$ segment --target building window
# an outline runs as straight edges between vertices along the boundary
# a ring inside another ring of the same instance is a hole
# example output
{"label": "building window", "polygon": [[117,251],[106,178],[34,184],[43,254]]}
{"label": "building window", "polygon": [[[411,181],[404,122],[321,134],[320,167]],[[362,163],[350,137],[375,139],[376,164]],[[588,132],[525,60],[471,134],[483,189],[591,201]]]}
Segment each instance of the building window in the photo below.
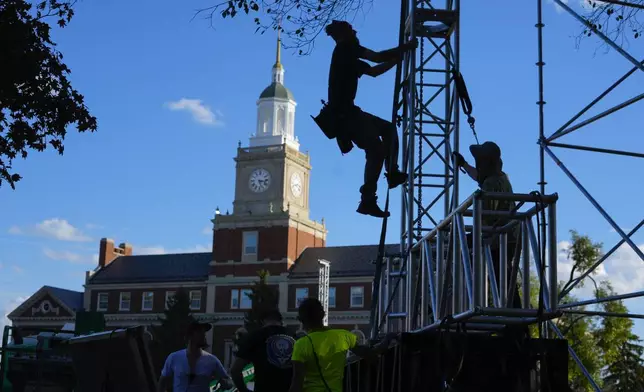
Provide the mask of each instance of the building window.
{"label": "building window", "polygon": [[237,289],[232,289],[231,292],[231,303],[230,305],[231,309],[239,309],[239,290]]}
{"label": "building window", "polygon": [[154,293],[152,292],[143,292],[142,297],[142,302],[141,309],[144,311],[151,311],[153,308],[153,301]]}
{"label": "building window", "polygon": [[252,289],[231,289],[231,309],[252,309],[252,299],[248,296],[252,293]]}
{"label": "building window", "polygon": [[251,293],[252,295],[252,290],[250,289],[244,289],[240,290],[240,309],[251,309],[252,307],[252,300],[250,297]]}
{"label": "building window", "polygon": [[305,299],[309,297],[308,288],[296,288],[295,297],[295,306],[298,307],[300,306],[301,302]]}
{"label": "building window", "polygon": [[108,309],[108,297],[109,299],[108,293],[99,293],[97,299],[97,311],[107,311]]}
{"label": "building window", "polygon": [[350,303],[350,307],[354,308],[363,307],[364,305],[364,287],[362,286],[354,286],[356,287],[351,287],[350,296],[351,294]]}
{"label": "building window", "polygon": [[253,255],[257,255],[258,239],[258,234],[255,230],[254,232],[243,232],[243,254],[246,256]]}
{"label": "building window", "polygon": [[328,307],[331,308],[335,308],[336,304],[336,288],[334,287],[329,287]]}
{"label": "building window", "polygon": [[190,303],[190,309],[193,310],[200,310],[201,308],[201,292],[202,291],[199,290],[195,291],[190,291],[189,295]]}
{"label": "building window", "polygon": [[131,294],[128,292],[121,292],[120,295],[119,311],[128,311],[130,310],[131,298]]}
{"label": "building window", "polygon": [[169,307],[169,303],[172,298],[174,298],[174,297],[176,293],[175,291],[166,291],[165,296],[165,309],[168,309]]}

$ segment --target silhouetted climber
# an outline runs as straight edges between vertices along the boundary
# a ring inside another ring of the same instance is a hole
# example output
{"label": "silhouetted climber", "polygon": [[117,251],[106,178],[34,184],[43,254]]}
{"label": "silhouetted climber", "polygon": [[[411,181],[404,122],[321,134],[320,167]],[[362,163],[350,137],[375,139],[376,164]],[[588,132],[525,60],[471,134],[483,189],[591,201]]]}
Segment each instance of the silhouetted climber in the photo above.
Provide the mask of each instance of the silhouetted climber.
{"label": "silhouetted climber", "polygon": [[[377,204],[377,183],[384,163],[386,163],[386,176],[390,190],[406,182],[408,176],[399,170],[398,162],[399,141],[396,126],[390,122],[363,111],[354,104],[359,79],[363,74],[375,77],[383,74],[400,62],[404,53],[417,47],[416,41],[399,47],[379,52],[375,52],[360,45],[356,32],[347,21],[334,21],[326,27],[326,33],[337,42],[332,57],[329,76],[328,103],[315,121],[329,138],[336,138],[342,154],[352,150],[354,144],[365,151],[366,157],[364,184],[360,189],[362,199],[356,212],[377,217],[389,216]],[[373,67],[360,59],[365,59],[379,64]]]}
{"label": "silhouetted climber", "polygon": [[[470,151],[475,160],[475,168],[470,165],[460,153],[454,153],[457,165],[464,168],[468,175],[479,184],[481,190],[487,192],[513,193],[512,186],[506,173],[502,171],[503,163],[501,157],[501,151],[498,145],[489,141],[479,145],[470,145]],[[519,226],[515,226],[513,230],[508,233],[507,244],[507,265],[509,269],[514,256],[516,247],[520,235]],[[515,201],[484,200],[483,205],[483,210],[506,211],[512,211],[515,207]],[[482,215],[482,226],[501,227],[512,221],[507,218]],[[491,251],[497,280],[499,276],[499,246],[498,241],[491,241]],[[518,291],[516,289],[512,305],[510,306],[521,307],[521,302]]]}

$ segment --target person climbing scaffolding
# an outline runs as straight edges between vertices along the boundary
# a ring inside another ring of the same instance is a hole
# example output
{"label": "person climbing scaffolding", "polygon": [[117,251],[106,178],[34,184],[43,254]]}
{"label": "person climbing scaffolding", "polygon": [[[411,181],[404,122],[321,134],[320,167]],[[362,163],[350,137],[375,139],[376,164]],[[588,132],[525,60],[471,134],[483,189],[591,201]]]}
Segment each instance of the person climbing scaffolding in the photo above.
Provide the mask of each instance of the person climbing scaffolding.
{"label": "person climbing scaffolding", "polygon": [[[329,75],[328,100],[321,112],[314,120],[330,140],[335,137],[343,155],[352,150],[354,144],[359,148],[365,151],[366,159],[364,177],[364,184],[360,187],[361,201],[356,212],[366,215],[383,218],[390,215],[378,206],[376,193],[378,180],[382,171],[383,164],[386,164],[386,176],[389,188],[393,189],[407,181],[407,175],[399,169],[398,162],[399,141],[396,127],[393,123],[363,111],[354,104],[358,85],[358,79],[363,75],[374,77],[380,76],[398,64],[406,51],[414,50],[418,45],[416,40],[392,49],[379,52],[375,52],[362,46],[353,27],[347,21],[334,21],[326,27],[325,31],[336,43],[331,62]],[[379,64],[372,67],[361,58]]]}

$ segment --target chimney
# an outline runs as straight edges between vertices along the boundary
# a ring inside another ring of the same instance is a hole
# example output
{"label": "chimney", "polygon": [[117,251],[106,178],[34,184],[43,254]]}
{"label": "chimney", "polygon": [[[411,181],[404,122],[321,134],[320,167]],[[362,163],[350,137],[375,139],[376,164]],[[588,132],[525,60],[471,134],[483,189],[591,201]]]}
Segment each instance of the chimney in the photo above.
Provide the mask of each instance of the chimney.
{"label": "chimney", "polygon": [[114,241],[111,239],[105,238],[100,239],[99,261],[98,263],[101,268],[105,267],[111,263],[115,259],[120,256],[128,256],[132,255],[132,246],[126,243],[122,243],[117,247],[114,246]]}
{"label": "chimney", "polygon": [[121,243],[119,246],[119,247],[122,251],[122,255],[127,256],[131,256],[132,254],[132,245],[127,243]]}

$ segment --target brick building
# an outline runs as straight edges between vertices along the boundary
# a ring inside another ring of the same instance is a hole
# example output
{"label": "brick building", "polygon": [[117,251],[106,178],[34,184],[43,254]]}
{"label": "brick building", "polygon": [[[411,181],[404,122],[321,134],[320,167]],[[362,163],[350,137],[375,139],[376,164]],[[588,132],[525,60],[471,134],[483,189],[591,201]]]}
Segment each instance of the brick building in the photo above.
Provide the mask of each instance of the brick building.
{"label": "brick building", "polygon": [[[309,219],[310,156],[299,151],[299,144],[294,132],[295,102],[293,95],[283,84],[284,70],[280,62],[278,47],[276,63],[273,67],[271,84],[262,92],[257,103],[257,131],[249,140],[249,146],[237,148],[235,196],[232,214],[216,214],[213,220],[213,252],[157,255],[134,255],[132,246],[125,244],[116,245],[110,238],[100,240],[98,265],[94,271],[87,271],[83,293],[44,286],[8,316],[15,325],[58,328],[74,319],[76,312],[82,309],[104,312],[108,328],[155,323],[164,309],[167,300],[179,287],[189,292],[193,314],[202,320],[215,322],[208,338],[212,349],[228,366],[233,359],[233,336],[243,328],[244,312],[252,306],[246,295],[260,270],[270,271],[268,283],[279,290],[279,305],[287,324],[297,326],[296,309],[300,299],[318,296],[318,260],[330,261],[329,325],[351,330],[363,339],[367,329],[377,246],[326,247],[326,225]],[[391,253],[395,252],[398,246],[391,246]]]}

